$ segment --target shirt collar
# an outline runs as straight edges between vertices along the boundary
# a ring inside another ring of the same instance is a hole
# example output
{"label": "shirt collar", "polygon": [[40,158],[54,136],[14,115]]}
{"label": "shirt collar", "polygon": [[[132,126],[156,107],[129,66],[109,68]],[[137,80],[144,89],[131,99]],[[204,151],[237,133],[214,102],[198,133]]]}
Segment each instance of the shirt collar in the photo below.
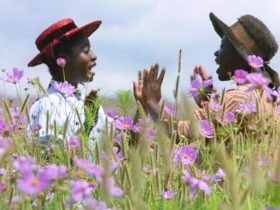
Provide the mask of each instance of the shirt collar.
{"label": "shirt collar", "polygon": [[[56,83],[60,83],[60,82],[53,79],[52,79],[49,85],[48,90],[51,92],[56,92],[61,94],[62,96],[61,92],[60,92],[54,88],[54,84]],[[78,87],[77,90],[74,94],[77,99],[80,100],[84,100],[85,97],[83,93],[82,95],[82,93]],[[63,97],[68,98],[73,98],[71,97],[65,97],[63,94]]]}

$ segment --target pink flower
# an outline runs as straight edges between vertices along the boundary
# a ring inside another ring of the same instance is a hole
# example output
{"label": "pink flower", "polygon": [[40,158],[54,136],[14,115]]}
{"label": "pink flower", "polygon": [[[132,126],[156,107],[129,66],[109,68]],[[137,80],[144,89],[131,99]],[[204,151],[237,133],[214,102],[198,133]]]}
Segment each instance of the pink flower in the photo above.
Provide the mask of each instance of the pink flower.
{"label": "pink flower", "polygon": [[268,87],[268,85],[270,82],[270,80],[268,78],[264,77],[262,73],[252,73],[247,76],[247,78],[251,85],[246,91],[249,92],[256,89],[264,90],[265,91],[268,98],[270,100],[272,99],[271,94],[272,94],[272,90]]}
{"label": "pink flower", "polygon": [[78,136],[72,136],[68,138],[68,143],[70,148],[78,148],[80,144],[80,137]]}
{"label": "pink flower", "polygon": [[195,199],[197,195],[197,188],[198,188],[203,191],[206,195],[209,195],[212,191],[211,187],[208,184],[205,180],[200,180],[196,178],[191,176],[189,172],[187,170],[183,170],[183,175],[184,173],[183,180],[184,182],[190,185],[190,190],[193,198]]}
{"label": "pink flower", "polygon": [[76,90],[74,86],[73,86],[69,83],[66,81],[62,82],[59,83],[55,82],[53,86],[54,86],[55,89],[63,94],[64,96],[69,97],[73,97]]}
{"label": "pink flower", "polygon": [[195,96],[200,93],[204,93],[205,92],[205,88],[206,88],[212,85],[213,84],[213,80],[211,79],[206,80],[202,80],[202,78],[198,73],[195,77],[195,79],[191,81],[191,87],[189,89],[189,93],[193,96]]}
{"label": "pink flower", "polygon": [[207,121],[209,120],[201,120],[199,124],[200,126],[200,131],[202,135],[203,136],[207,138],[213,138],[214,130],[214,126]]}
{"label": "pink flower", "polygon": [[176,192],[171,189],[167,189],[169,190],[163,192],[163,195],[164,199],[172,199],[176,194]]}
{"label": "pink flower", "polygon": [[0,192],[2,192],[6,190],[7,188],[7,183],[3,182],[0,182]]}
{"label": "pink flower", "polygon": [[17,188],[27,194],[32,195],[40,193],[44,191],[50,184],[50,180],[46,175],[45,177],[45,173],[43,173],[39,172],[38,175],[31,174],[33,173],[31,172],[30,172],[26,174],[22,174],[22,179],[19,179],[16,183]]}
{"label": "pink flower", "polygon": [[277,96],[275,97],[280,97],[280,87],[278,87],[277,90],[273,90],[272,95]]}
{"label": "pink flower", "polygon": [[46,176],[49,180],[60,179],[65,178],[67,175],[67,167],[65,165],[61,165],[49,164],[51,165],[46,165],[45,169],[41,172],[44,172]]}
{"label": "pink flower", "polygon": [[220,103],[214,100],[211,100],[209,104],[209,107],[212,111],[217,112],[221,111],[223,107]]}
{"label": "pink flower", "polygon": [[71,191],[71,196],[74,201],[78,202],[80,201],[84,201],[90,198],[92,193],[95,189],[96,188],[96,184],[87,182],[83,180],[72,180],[70,185]]}
{"label": "pink flower", "polygon": [[239,70],[235,70],[233,78],[238,84],[245,84],[247,81],[248,72],[242,69],[237,69]]}
{"label": "pink flower", "polygon": [[175,110],[174,106],[170,105],[166,104],[168,105],[165,105],[164,110],[166,114],[171,115],[173,114]]}
{"label": "pink flower", "polygon": [[251,101],[247,103],[248,102],[244,102],[246,101],[240,103],[238,108],[236,110],[237,113],[243,113],[245,116],[249,114],[254,113],[257,111],[256,106],[256,101],[257,100],[253,99]]}
{"label": "pink flower", "polygon": [[4,78],[0,77],[0,79],[6,82],[16,84],[23,76],[23,70],[20,70],[16,68],[13,68],[13,69],[6,73],[6,78]]}
{"label": "pink flower", "polygon": [[133,125],[133,121],[132,119],[128,117],[123,117],[123,116],[121,117],[116,120],[115,120],[114,124],[116,128],[121,129],[132,129]]}
{"label": "pink flower", "polygon": [[56,63],[57,61],[57,65],[63,68],[66,64],[67,63],[65,58],[59,57],[61,58],[57,58]]}
{"label": "pink flower", "polygon": [[249,55],[247,58],[248,64],[253,68],[259,68],[263,67],[263,59],[259,56],[253,55]]}
{"label": "pink flower", "polygon": [[197,149],[190,146],[186,146],[186,145],[178,149],[175,154],[175,161],[183,161],[181,162],[185,165],[190,164],[194,164],[197,158],[198,153]]}
{"label": "pink flower", "polygon": [[263,74],[259,73],[252,73],[248,75],[247,78],[251,85],[251,88],[249,88],[250,90],[255,89],[262,89],[260,88],[264,89],[269,84],[270,80],[263,76]]}
{"label": "pink flower", "polygon": [[225,114],[224,118],[225,120],[225,124],[227,124],[234,121],[235,117],[234,113],[233,112],[229,112]]}

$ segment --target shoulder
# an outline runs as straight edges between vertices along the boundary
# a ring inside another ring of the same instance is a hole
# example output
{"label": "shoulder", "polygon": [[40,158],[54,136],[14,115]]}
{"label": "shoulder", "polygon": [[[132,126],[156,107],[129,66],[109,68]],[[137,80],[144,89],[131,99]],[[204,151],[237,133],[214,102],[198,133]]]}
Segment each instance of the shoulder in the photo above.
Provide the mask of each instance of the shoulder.
{"label": "shoulder", "polygon": [[225,99],[229,99],[231,98],[238,101],[239,100],[243,100],[249,97],[249,95],[247,91],[247,90],[249,87],[249,85],[241,85],[239,86],[234,87],[236,88],[229,89],[225,91]]}
{"label": "shoulder", "polygon": [[38,109],[39,108],[43,108],[48,109],[57,104],[61,101],[61,96],[60,98],[59,94],[55,93],[50,93],[49,95],[45,96],[43,96],[39,98],[32,104],[31,109],[32,110]]}

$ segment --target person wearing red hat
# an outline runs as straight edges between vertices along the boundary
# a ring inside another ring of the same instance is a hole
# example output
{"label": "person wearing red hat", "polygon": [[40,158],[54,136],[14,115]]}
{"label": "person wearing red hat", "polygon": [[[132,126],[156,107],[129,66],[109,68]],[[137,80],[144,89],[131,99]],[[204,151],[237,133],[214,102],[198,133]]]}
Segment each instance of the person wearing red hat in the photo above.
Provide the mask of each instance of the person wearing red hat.
{"label": "person wearing red hat", "polygon": [[[34,132],[35,128],[39,128],[39,137],[41,142],[47,142],[57,134],[61,134],[66,124],[66,136],[75,135],[79,129],[83,126],[90,128],[89,133],[91,138],[100,139],[102,131],[105,127],[106,122],[111,122],[112,120],[106,116],[102,107],[97,106],[95,120],[90,126],[86,124],[84,105],[85,96],[77,91],[78,84],[83,84],[92,81],[95,73],[91,70],[96,64],[97,57],[92,51],[88,37],[96,31],[102,23],[98,20],[80,27],[78,27],[72,19],[66,18],[55,23],[50,26],[39,35],[35,43],[39,52],[28,64],[29,68],[42,64],[47,65],[52,78],[52,80],[47,90],[47,94],[36,101],[32,106],[30,110],[31,122],[29,128],[29,132]],[[95,92],[91,92],[90,97],[94,98]]]}

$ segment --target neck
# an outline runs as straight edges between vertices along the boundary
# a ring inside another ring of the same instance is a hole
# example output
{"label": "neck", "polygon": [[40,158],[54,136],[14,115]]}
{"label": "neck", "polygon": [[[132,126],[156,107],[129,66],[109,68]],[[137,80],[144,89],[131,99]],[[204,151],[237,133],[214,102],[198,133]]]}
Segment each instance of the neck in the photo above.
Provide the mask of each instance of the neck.
{"label": "neck", "polygon": [[[77,88],[78,84],[78,82],[77,81],[73,81],[69,80],[66,76],[65,82],[66,81],[70,84],[76,88]],[[58,82],[64,82],[64,79],[59,77],[55,78],[57,77],[52,77],[52,79]]]}

